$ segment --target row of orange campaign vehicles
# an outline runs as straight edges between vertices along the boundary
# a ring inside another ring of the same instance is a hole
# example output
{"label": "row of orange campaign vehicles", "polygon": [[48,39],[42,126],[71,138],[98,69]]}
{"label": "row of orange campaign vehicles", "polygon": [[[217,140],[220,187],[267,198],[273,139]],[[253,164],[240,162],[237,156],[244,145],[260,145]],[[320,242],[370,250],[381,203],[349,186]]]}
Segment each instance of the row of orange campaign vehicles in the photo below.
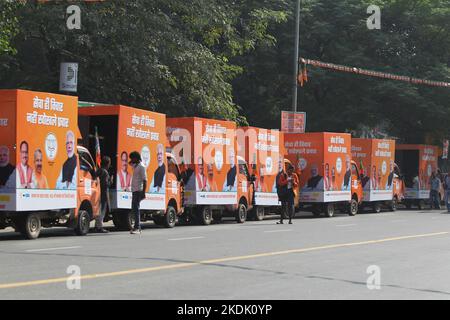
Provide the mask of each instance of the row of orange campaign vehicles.
{"label": "row of orange campaign vehicles", "polygon": [[[429,177],[437,168],[438,149],[432,146],[412,145],[396,145],[394,140],[354,139],[346,133],[282,133],[278,131],[251,127],[237,127],[234,122],[199,118],[168,118],[163,114],[120,105],[105,105],[79,102],[77,97],[20,90],[0,90],[0,229],[12,227],[29,239],[37,238],[42,227],[63,226],[73,228],[79,236],[89,233],[90,222],[100,214],[100,187],[95,159],[96,145],[100,144],[101,154],[112,157],[110,198],[107,219],[111,219],[119,230],[129,230],[132,224],[131,205],[131,183],[132,173],[128,157],[131,151],[139,151],[148,177],[147,197],[141,202],[142,220],[173,228],[177,222],[194,222],[206,225],[230,215],[242,224],[248,218],[262,220],[265,214],[279,210],[276,182],[279,174],[287,165],[293,165],[300,181],[295,200],[296,209],[309,210],[315,215],[333,216],[336,209],[354,216],[367,205],[378,212],[384,204],[394,211],[401,200],[409,206],[415,204],[421,206],[429,196]],[[402,176],[395,160],[404,171]]]}

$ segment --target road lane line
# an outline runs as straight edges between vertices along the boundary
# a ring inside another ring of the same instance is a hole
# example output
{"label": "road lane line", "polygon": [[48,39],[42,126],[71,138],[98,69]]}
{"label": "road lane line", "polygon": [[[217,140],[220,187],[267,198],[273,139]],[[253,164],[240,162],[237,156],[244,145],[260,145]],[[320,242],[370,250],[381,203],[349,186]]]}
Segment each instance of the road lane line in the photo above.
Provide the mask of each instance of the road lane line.
{"label": "road lane line", "polygon": [[286,232],[290,232],[294,230],[290,229],[285,229],[283,230],[268,230],[263,232],[266,233],[271,233]]}
{"label": "road lane line", "polygon": [[[80,280],[85,280],[115,277],[129,275],[147,273],[165,270],[171,270],[206,265],[210,265],[234,261],[245,260],[283,255],[294,254],[309,252],[332,249],[343,248],[382,243],[404,240],[415,239],[448,235],[450,232],[439,232],[435,233],[421,234],[416,235],[404,236],[357,242],[328,245],[313,247],[263,253],[249,255],[221,258],[193,262],[183,263],[136,269],[132,269],[114,272],[84,275],[80,276]],[[30,281],[10,283],[0,284],[0,289],[9,289],[59,283],[64,283],[71,279],[70,277],[63,277],[61,278],[56,278]]]}
{"label": "road lane line", "polygon": [[178,238],[168,239],[168,241],[175,241],[190,240],[199,239],[203,239],[206,237],[201,236],[199,237],[194,237]]}
{"label": "road lane line", "polygon": [[25,251],[31,253],[33,252],[37,252],[48,251],[63,250],[76,249],[83,248],[80,246],[74,246],[70,247],[61,247],[53,248],[35,249],[27,250]]}
{"label": "road lane line", "polygon": [[336,225],[336,227],[346,227],[355,226],[358,224],[346,224],[342,225]]}

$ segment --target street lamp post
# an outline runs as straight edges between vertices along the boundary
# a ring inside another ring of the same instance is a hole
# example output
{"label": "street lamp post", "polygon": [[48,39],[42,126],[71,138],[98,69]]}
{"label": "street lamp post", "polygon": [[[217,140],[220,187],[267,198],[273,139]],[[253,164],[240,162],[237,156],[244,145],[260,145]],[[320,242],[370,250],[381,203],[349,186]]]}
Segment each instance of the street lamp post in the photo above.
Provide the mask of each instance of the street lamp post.
{"label": "street lamp post", "polygon": [[301,0],[297,0],[296,8],[295,39],[294,62],[294,66],[293,89],[292,111],[295,112],[297,111],[298,97],[298,80],[297,80],[299,69],[299,55],[300,22],[300,20]]}

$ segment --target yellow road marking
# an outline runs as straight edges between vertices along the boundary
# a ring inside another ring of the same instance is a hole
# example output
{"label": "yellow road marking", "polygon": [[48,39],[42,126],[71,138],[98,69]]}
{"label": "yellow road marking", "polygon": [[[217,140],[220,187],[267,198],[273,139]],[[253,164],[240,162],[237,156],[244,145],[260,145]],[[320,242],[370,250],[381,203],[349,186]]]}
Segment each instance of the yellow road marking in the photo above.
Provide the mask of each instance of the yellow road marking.
{"label": "yellow road marking", "polygon": [[[447,232],[437,232],[439,233],[420,234],[418,235],[404,236],[365,241],[321,246],[306,248],[288,250],[271,252],[248,255],[222,258],[212,259],[195,262],[174,264],[152,267],[126,270],[114,272],[84,275],[80,276],[80,280],[86,280],[121,276],[166,270],[186,268],[195,266],[206,265],[235,261],[283,255],[323,250],[349,247],[389,242],[403,240],[438,236],[450,234]],[[68,277],[57,278],[31,281],[20,282],[5,284],[0,284],[0,289],[8,289],[33,286],[53,284],[56,283],[63,283],[70,279]]]}

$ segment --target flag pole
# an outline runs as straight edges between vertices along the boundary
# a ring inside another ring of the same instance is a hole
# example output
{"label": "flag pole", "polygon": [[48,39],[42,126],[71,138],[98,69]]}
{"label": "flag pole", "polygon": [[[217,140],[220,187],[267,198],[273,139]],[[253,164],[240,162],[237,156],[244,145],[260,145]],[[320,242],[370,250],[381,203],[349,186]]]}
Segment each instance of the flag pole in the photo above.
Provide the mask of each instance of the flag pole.
{"label": "flag pole", "polygon": [[295,112],[297,111],[298,97],[298,84],[299,62],[299,55],[300,33],[300,16],[301,4],[301,0],[297,0],[296,8],[296,12],[295,35],[295,39],[294,62],[294,67],[293,88],[292,111]]}

